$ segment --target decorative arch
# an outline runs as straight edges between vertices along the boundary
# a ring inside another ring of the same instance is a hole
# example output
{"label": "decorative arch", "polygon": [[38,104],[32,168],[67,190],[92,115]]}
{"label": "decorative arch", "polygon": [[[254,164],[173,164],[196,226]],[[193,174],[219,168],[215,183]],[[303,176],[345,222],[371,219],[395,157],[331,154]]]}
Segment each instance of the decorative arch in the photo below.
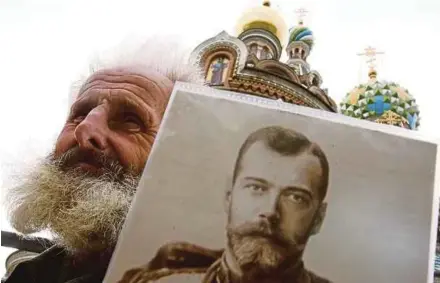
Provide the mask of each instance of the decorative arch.
{"label": "decorative arch", "polygon": [[240,40],[227,34],[224,30],[218,35],[203,42],[196,47],[191,54],[190,58],[190,62],[198,66],[206,71],[206,65],[209,57],[215,53],[224,51],[232,55],[234,57],[230,59],[233,60],[231,67],[232,75],[234,75],[246,66],[246,60],[248,56],[248,50],[245,44]]}
{"label": "decorative arch", "polygon": [[263,40],[265,41],[254,39],[250,39],[245,41],[245,43],[248,47],[249,54],[253,54],[256,55],[259,60],[273,59],[273,58],[278,56],[277,51],[275,46],[269,41]]}
{"label": "decorative arch", "polygon": [[209,85],[214,86],[228,86],[228,80],[233,74],[236,59],[236,55],[234,51],[227,48],[221,48],[223,49],[218,49],[202,57],[201,63],[202,63],[206,81]]}
{"label": "decorative arch", "polygon": [[277,61],[271,60],[264,60],[256,64],[256,68],[279,76],[289,80],[296,83],[300,83],[299,77],[295,73],[293,69],[291,69],[285,65]]}
{"label": "decorative arch", "polygon": [[314,86],[320,87],[323,81],[321,76],[320,75],[317,71],[310,71],[308,75],[308,82],[307,82],[309,87]]}

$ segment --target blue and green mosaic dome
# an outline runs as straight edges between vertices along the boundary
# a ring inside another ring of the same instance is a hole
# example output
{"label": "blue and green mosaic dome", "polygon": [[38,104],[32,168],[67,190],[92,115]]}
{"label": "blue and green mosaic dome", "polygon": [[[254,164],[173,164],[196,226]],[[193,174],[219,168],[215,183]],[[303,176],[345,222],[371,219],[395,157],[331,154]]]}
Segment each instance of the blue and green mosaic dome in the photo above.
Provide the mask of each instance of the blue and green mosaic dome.
{"label": "blue and green mosaic dome", "polygon": [[435,271],[439,272],[440,270],[440,257],[439,253],[436,253],[435,260]]}
{"label": "blue and green mosaic dome", "polygon": [[380,123],[394,125],[414,130],[419,127],[419,109],[415,100],[408,90],[393,82],[379,81],[373,78],[366,84],[362,84],[356,87],[350,92],[346,96],[340,104],[342,114],[352,117],[369,120]]}
{"label": "blue and green mosaic dome", "polygon": [[288,44],[295,41],[301,41],[305,43],[309,46],[310,49],[312,49],[314,43],[314,39],[312,31],[307,27],[300,25],[299,26],[292,28],[290,31],[289,41]]}

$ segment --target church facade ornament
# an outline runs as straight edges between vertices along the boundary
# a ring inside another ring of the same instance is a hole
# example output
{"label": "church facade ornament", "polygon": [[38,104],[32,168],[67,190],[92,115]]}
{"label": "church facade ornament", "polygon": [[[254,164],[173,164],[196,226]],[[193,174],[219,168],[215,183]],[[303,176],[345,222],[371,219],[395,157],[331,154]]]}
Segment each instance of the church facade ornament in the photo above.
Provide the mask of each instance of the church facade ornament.
{"label": "church facade ornament", "polygon": [[[282,32],[287,32],[283,20],[276,11],[270,7],[270,3],[266,0],[261,7],[253,8],[245,12],[237,25],[238,35],[233,36],[224,31],[215,36],[204,41],[193,50],[190,60],[204,71],[206,85],[211,87],[250,94],[277,100],[281,99],[285,102],[334,112],[338,111],[336,103],[329,97],[326,90],[321,88],[323,81],[318,71],[311,71],[309,65],[306,60],[313,44],[313,37],[309,29],[303,30],[303,26],[292,30],[289,37]],[[284,37],[289,39],[287,50],[288,62],[280,62]],[[262,20],[267,25],[261,25]],[[303,21],[301,13],[301,26]]]}

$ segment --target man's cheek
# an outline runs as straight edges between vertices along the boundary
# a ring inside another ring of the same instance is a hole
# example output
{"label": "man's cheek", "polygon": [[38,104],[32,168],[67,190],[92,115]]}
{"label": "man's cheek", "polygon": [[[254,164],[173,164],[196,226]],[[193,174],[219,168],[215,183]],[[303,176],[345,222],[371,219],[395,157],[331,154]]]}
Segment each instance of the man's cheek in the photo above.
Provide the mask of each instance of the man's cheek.
{"label": "man's cheek", "polygon": [[156,132],[149,134],[143,134],[136,137],[136,139],[135,143],[138,147],[138,151],[136,153],[139,158],[141,162],[146,162],[147,159],[150,153],[156,137]]}
{"label": "man's cheek", "polygon": [[119,151],[118,155],[121,163],[125,168],[130,170],[137,174],[141,174],[143,170],[147,160],[150,149],[145,147],[139,146],[134,146],[132,145],[124,147],[122,151]]}
{"label": "man's cheek", "polygon": [[147,148],[143,148],[138,154],[137,159],[138,160],[137,164],[137,168],[135,168],[136,173],[141,174],[146,164],[149,155],[151,150],[151,146]]}
{"label": "man's cheek", "polygon": [[311,220],[308,216],[302,216],[296,215],[296,217],[289,217],[289,219],[285,219],[288,221],[282,221],[284,222],[283,229],[284,230],[292,232],[295,234],[302,235],[306,232],[309,226],[310,226]]}

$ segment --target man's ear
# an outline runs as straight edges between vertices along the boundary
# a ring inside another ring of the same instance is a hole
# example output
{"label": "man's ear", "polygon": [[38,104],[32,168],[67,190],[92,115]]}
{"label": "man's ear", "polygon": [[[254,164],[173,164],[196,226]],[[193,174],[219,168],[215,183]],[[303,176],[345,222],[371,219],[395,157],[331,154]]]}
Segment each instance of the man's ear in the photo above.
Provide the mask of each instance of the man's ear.
{"label": "man's ear", "polygon": [[323,202],[322,202],[319,207],[314,221],[311,233],[311,235],[314,235],[319,233],[323,222],[326,214],[327,208],[327,203]]}
{"label": "man's ear", "polygon": [[229,213],[229,209],[231,201],[231,193],[232,193],[231,189],[227,189],[229,190],[226,190],[224,201],[224,209],[226,213]]}
{"label": "man's ear", "polygon": [[229,177],[227,183],[225,191],[224,202],[224,209],[226,213],[229,213],[229,209],[231,200],[232,186],[233,186],[232,181],[232,177]]}

